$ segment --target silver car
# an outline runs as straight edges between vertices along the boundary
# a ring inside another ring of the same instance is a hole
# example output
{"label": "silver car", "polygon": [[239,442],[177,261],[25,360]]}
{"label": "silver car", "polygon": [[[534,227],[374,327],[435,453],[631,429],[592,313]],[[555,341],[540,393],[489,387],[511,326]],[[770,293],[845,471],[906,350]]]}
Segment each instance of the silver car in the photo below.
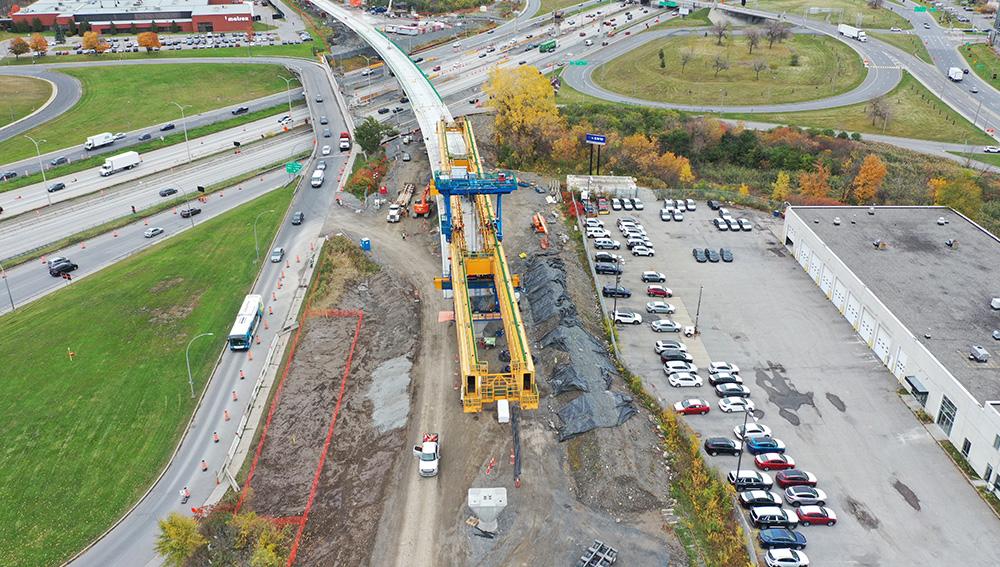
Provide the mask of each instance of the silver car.
{"label": "silver car", "polygon": [[673,314],[675,311],[675,307],[670,304],[666,302],[660,301],[654,301],[646,303],[646,311],[649,313],[654,313]]}
{"label": "silver car", "polygon": [[659,319],[651,322],[651,327],[654,332],[681,332],[681,326],[672,320],[666,319]]}
{"label": "silver car", "polygon": [[784,499],[791,505],[795,507],[809,505],[824,506],[828,497],[825,492],[814,487],[808,486],[793,486],[788,488],[784,492]]}
{"label": "silver car", "polygon": [[280,262],[284,258],[285,252],[284,247],[276,247],[272,252],[270,258],[270,262],[276,263]]}

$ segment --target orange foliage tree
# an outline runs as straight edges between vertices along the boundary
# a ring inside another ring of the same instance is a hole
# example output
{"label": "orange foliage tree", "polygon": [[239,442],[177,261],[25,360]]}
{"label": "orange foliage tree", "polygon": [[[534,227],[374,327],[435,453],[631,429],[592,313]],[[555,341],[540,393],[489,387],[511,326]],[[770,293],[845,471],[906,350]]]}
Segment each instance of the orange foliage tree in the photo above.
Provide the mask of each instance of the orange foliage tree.
{"label": "orange foliage tree", "polygon": [[827,197],[830,190],[829,182],[830,172],[823,163],[818,162],[813,172],[803,172],[799,174],[799,186],[802,194],[811,197]]}
{"label": "orange foliage tree", "polygon": [[48,50],[48,43],[44,36],[38,33],[36,33],[31,36],[29,43],[29,48],[37,54],[42,54]]}
{"label": "orange foliage tree", "polygon": [[869,203],[873,200],[881,186],[884,179],[887,173],[887,168],[880,158],[874,154],[869,154],[864,160],[853,182],[853,194],[855,201],[859,204]]}
{"label": "orange foliage tree", "polygon": [[153,48],[157,48],[161,47],[161,43],[156,32],[149,31],[138,34],[138,42],[139,46],[146,48],[147,52],[151,52]]}

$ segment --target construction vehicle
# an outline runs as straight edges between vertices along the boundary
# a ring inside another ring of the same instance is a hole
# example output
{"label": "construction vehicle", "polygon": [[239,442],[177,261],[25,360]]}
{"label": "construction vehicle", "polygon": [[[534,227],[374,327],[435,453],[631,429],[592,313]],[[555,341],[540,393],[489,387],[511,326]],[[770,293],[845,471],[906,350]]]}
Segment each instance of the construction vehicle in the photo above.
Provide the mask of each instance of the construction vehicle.
{"label": "construction vehicle", "polygon": [[431,188],[429,182],[425,187],[420,199],[420,200],[414,203],[412,209],[412,217],[415,218],[421,217],[430,218],[432,209],[431,204]]}
{"label": "construction vehicle", "polygon": [[397,195],[396,199],[390,204],[388,213],[386,219],[388,223],[398,223],[405,214],[406,209],[410,203],[414,190],[414,183],[406,183]]}
{"label": "construction vehicle", "polygon": [[440,452],[439,433],[425,433],[422,438],[422,443],[414,446],[413,451],[414,456],[418,457],[418,472],[421,477],[435,477],[438,473],[441,454]]}

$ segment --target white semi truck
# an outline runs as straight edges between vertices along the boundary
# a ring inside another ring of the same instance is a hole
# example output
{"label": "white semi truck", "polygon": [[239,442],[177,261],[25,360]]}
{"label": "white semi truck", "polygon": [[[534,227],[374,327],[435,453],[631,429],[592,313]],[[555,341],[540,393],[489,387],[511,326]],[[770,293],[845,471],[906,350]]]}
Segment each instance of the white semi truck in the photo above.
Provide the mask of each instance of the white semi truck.
{"label": "white semi truck", "polygon": [[102,177],[111,175],[117,172],[133,168],[141,163],[141,159],[138,153],[133,151],[129,151],[118,155],[107,158],[101,167],[99,172]]}
{"label": "white semi truck", "polygon": [[87,138],[84,147],[85,150],[90,151],[97,148],[112,144],[115,140],[115,136],[109,132],[105,132]]}
{"label": "white semi truck", "polygon": [[962,69],[958,67],[950,67],[948,71],[948,76],[951,81],[956,82],[961,82],[964,77],[964,73]]}
{"label": "white semi truck", "polygon": [[846,24],[840,24],[838,27],[838,32],[843,36],[853,39],[855,39],[860,42],[867,42],[867,34],[862,30]]}

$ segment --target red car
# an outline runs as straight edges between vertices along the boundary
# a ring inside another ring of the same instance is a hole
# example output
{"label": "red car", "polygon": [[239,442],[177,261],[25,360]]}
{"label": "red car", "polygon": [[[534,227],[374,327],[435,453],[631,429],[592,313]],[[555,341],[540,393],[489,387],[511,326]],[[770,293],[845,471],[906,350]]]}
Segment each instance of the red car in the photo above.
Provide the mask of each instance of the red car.
{"label": "red car", "polygon": [[806,526],[817,524],[825,524],[829,526],[835,525],[837,521],[836,515],[830,508],[819,506],[811,505],[809,506],[802,506],[796,509],[800,524]]}
{"label": "red car", "polygon": [[756,456],[754,461],[756,466],[762,470],[777,470],[792,469],[795,465],[794,461],[790,456],[779,453],[764,453]]}
{"label": "red car", "polygon": [[674,408],[679,414],[686,415],[693,415],[691,414],[702,415],[707,414],[711,408],[706,401],[698,399],[688,399],[674,403]]}
{"label": "red car", "polygon": [[816,486],[818,482],[817,477],[809,472],[797,469],[789,469],[777,473],[775,477],[776,483],[783,489],[792,486]]}
{"label": "red car", "polygon": [[672,297],[672,290],[663,286],[657,285],[651,285],[647,287],[647,296],[652,297],[661,297],[668,298]]}

